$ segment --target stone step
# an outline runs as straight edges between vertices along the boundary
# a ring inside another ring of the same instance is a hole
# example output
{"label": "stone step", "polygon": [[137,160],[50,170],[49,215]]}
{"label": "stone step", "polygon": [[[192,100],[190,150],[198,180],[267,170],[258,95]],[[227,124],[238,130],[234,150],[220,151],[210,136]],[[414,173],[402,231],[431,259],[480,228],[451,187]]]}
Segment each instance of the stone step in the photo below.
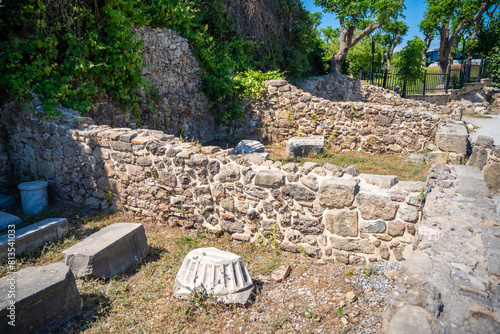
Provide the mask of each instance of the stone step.
{"label": "stone step", "polygon": [[148,246],[144,228],[142,224],[134,223],[117,223],[106,227],[99,231],[91,235],[79,243],[64,251],[65,262],[78,277],[90,276],[95,277],[103,277],[108,278],[123,273],[134,265],[141,259],[148,255],[150,251]]}
{"label": "stone step", "polygon": [[28,226],[24,227],[20,229],[16,229],[14,233],[15,239],[12,239],[12,234],[7,234],[0,236],[0,258],[7,257],[7,251],[9,247],[9,241],[15,241],[15,254],[20,255],[27,252],[31,252],[36,250],[47,242],[60,239],[64,237],[68,234],[68,223],[66,218],[49,218]]}
{"label": "stone step", "polygon": [[0,325],[0,333],[19,333],[48,332],[64,322],[79,311],[81,306],[81,299],[77,289],[74,276],[67,265],[61,262],[41,267],[31,267],[23,269],[0,279]]}

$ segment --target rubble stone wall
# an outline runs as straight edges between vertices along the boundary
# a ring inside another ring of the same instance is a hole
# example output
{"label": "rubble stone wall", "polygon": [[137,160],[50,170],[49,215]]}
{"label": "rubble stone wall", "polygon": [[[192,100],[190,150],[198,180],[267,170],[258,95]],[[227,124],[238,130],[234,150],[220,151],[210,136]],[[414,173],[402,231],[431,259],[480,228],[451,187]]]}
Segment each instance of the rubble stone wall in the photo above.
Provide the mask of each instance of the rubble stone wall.
{"label": "rubble stone wall", "polygon": [[482,173],[478,168],[470,166],[458,166],[436,165],[430,171],[427,184],[431,189],[425,200],[423,211],[423,220],[416,224],[417,232],[414,245],[415,251],[404,263],[399,274],[392,300],[385,315],[382,332],[390,334],[395,333],[490,333],[497,332],[500,327],[500,318],[498,310],[500,306],[500,242],[500,216],[496,211],[496,207]]}
{"label": "rubble stone wall", "polygon": [[114,127],[127,127],[134,128],[143,127],[181,134],[186,137],[207,141],[214,139],[215,129],[214,117],[209,112],[209,100],[201,90],[202,74],[203,70],[198,61],[193,55],[187,40],[170,29],[143,27],[137,27],[135,31],[143,45],[142,53],[144,60],[142,71],[143,75],[153,85],[152,93],[148,100],[156,110],[153,114],[149,105],[144,104],[138,112],[140,116],[140,121],[130,112],[125,112],[118,109],[118,105],[110,101],[102,101],[100,106],[88,115],[98,124]]}
{"label": "rubble stone wall", "polygon": [[485,136],[478,136],[474,144],[473,150],[468,162],[466,164],[481,169],[489,187],[496,189],[500,189],[500,147],[494,144],[493,138]]}
{"label": "rubble stone wall", "polygon": [[[440,107],[423,102],[401,99],[396,93],[373,86],[362,85],[363,102],[342,102],[321,98],[294,86],[283,80],[267,81],[267,94],[257,101],[247,106],[247,110],[254,112],[261,121],[260,130],[264,138],[273,143],[280,142],[295,136],[325,135],[325,143],[334,149],[351,150],[361,149],[368,152],[386,152],[405,153],[426,148],[429,142],[433,141],[437,124],[447,118],[460,117],[460,109]],[[329,87],[338,87],[339,77],[329,76],[328,80],[321,78],[315,80]],[[325,89],[326,94],[320,94],[319,84],[311,88],[312,84],[308,84],[309,90],[319,95],[328,95],[331,90]],[[344,87],[357,87],[352,78]]]}
{"label": "rubble stone wall", "polygon": [[278,244],[284,249],[344,263],[365,263],[370,261],[401,260],[409,256],[421,205],[419,197],[423,182],[398,182],[395,177],[363,175],[357,176],[356,170],[345,171],[334,165],[320,166],[314,163],[307,163],[302,166],[266,161],[256,154],[237,156],[233,149],[222,150],[218,147],[185,142],[157,130],[118,128],[91,125],[92,120],[67,111],[61,117],[42,123],[31,113],[19,113],[9,129],[9,141],[15,152],[11,156],[15,169],[15,181],[49,180],[51,194],[64,200],[96,209],[123,210],[173,225],[204,227],[214,233],[230,233],[233,239],[239,241],[264,241]]}

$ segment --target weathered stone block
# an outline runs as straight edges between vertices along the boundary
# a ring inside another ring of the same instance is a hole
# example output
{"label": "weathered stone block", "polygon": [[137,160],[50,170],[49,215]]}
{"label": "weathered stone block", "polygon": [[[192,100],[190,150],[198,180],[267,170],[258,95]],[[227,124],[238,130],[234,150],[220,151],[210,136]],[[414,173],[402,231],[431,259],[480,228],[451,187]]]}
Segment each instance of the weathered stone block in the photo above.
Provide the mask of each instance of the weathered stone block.
{"label": "weathered stone block", "polygon": [[360,192],[356,199],[358,206],[360,212],[363,219],[371,220],[375,219],[390,220],[394,219],[396,215],[396,212],[399,206],[397,203],[391,201],[388,196]]}
{"label": "weathered stone block", "polygon": [[328,230],[332,233],[345,237],[356,237],[358,234],[358,215],[357,211],[343,210],[330,210],[325,215],[325,224]]}
{"label": "weathered stone block", "polygon": [[324,228],[324,226],[321,220],[310,219],[308,218],[297,218],[299,219],[294,219],[292,227],[296,230],[301,232],[305,234],[319,234],[323,232]]}
{"label": "weathered stone block", "polygon": [[313,136],[311,137],[294,137],[290,139],[286,142],[286,155],[292,157],[307,156],[312,153],[322,154],[324,146],[324,136]]}
{"label": "weathered stone block", "polygon": [[218,175],[215,176],[215,180],[218,181],[225,183],[238,181],[240,178],[240,170],[238,166],[234,164],[228,164],[222,166]]}
{"label": "weathered stone block", "polygon": [[260,199],[264,199],[268,198],[269,194],[268,190],[267,190],[264,188],[256,186],[244,186],[243,191],[249,195]]}
{"label": "weathered stone block", "polygon": [[498,162],[492,162],[485,166],[483,170],[484,178],[487,184],[491,187],[496,189],[500,189],[500,163]]}
{"label": "weathered stone block", "polygon": [[270,170],[261,170],[256,172],[255,179],[254,181],[256,186],[278,187],[279,187],[285,183],[285,173],[284,173],[280,171]]}
{"label": "weathered stone block", "polygon": [[[67,266],[61,262],[41,267],[29,267],[0,279],[0,319],[0,333],[22,333],[45,332],[49,331],[68,319],[79,311],[81,306],[81,299],[77,289],[74,276]],[[11,302],[15,302],[15,327],[9,325],[8,315],[12,314],[11,310],[12,306]],[[9,292],[15,283],[15,299],[9,298]]]}
{"label": "weathered stone block", "polygon": [[468,134],[466,127],[464,125],[452,124],[448,124],[446,125],[440,126],[436,134],[435,140],[435,144],[439,147],[439,149],[445,152],[452,152],[466,155],[467,152]]}
{"label": "weathered stone block", "polygon": [[385,175],[365,174],[360,174],[359,177],[365,180],[368,184],[375,185],[379,187],[384,189],[388,189],[392,187],[398,183],[398,179],[397,176],[389,175]]}
{"label": "weathered stone block", "polygon": [[413,223],[417,221],[419,217],[418,211],[416,207],[405,204],[402,204],[399,209],[398,211],[399,217],[400,218],[404,221]]}
{"label": "weathered stone block", "polygon": [[64,251],[65,262],[73,271],[77,277],[87,276],[100,277],[111,277],[122,273],[134,265],[141,259],[149,254],[149,249],[144,228],[142,224],[130,223],[117,223],[106,227],[99,231],[91,235],[77,244]]}
{"label": "weathered stone block", "polygon": [[354,200],[357,183],[351,180],[339,179],[326,179],[321,182],[319,189],[319,201],[321,205],[329,206],[333,207],[340,208],[351,205]]}
{"label": "weathered stone block", "polygon": [[492,148],[494,144],[494,139],[490,137],[481,135],[479,135],[476,139],[475,143],[477,146],[481,146],[487,148]]}
{"label": "weathered stone block", "polygon": [[313,175],[308,175],[301,178],[300,177],[300,182],[304,185],[310,189],[314,191],[317,191],[319,186],[318,183],[317,177]]}
{"label": "weathered stone block", "polygon": [[292,197],[293,199],[300,200],[314,200],[317,196],[312,192],[301,186],[295,185],[288,185],[281,190],[283,195],[286,196]]}
{"label": "weathered stone block", "polygon": [[442,164],[447,164],[448,162],[448,155],[450,155],[446,152],[442,152],[439,151],[435,152],[429,152],[427,156],[427,161],[429,165]]}
{"label": "weathered stone block", "polygon": [[477,146],[473,148],[473,152],[470,158],[468,165],[472,166],[477,167],[480,169],[482,169],[486,163],[488,157],[488,153],[487,150],[481,147]]}
{"label": "weathered stone block", "polygon": [[398,236],[402,236],[404,233],[406,225],[402,222],[389,222],[388,227],[388,233],[389,235],[394,237]]}
{"label": "weathered stone block", "polygon": [[387,225],[385,221],[378,219],[376,220],[369,220],[360,222],[360,232],[369,233],[382,233],[386,231]]}
{"label": "weathered stone block", "polygon": [[265,149],[264,145],[258,141],[254,140],[241,140],[235,148],[235,151],[239,154],[246,154],[244,155],[250,154],[255,152],[258,153],[262,153],[266,150]]}
{"label": "weathered stone block", "polygon": [[375,246],[369,240],[365,239],[353,239],[345,238],[331,237],[330,240],[333,248],[345,251],[352,252],[358,252],[368,254],[373,254],[375,251]]}
{"label": "weathered stone block", "polygon": [[[68,232],[68,223],[66,218],[49,218],[28,226],[15,230],[15,251],[16,255],[20,255],[26,252],[30,252],[34,251],[45,244],[46,242],[60,239],[66,236]],[[0,236],[0,258],[7,257],[8,244],[9,240],[7,234]]]}

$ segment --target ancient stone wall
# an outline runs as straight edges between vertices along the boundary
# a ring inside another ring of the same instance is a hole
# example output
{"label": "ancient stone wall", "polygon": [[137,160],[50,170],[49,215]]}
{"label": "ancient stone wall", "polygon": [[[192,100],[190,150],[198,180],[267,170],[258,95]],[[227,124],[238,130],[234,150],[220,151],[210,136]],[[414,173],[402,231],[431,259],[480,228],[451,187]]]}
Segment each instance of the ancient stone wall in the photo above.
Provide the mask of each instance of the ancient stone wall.
{"label": "ancient stone wall", "polygon": [[[460,117],[460,109],[440,107],[423,102],[403,99],[393,92],[373,86],[366,85],[362,92],[366,102],[338,102],[321,98],[294,86],[283,80],[274,80],[267,82],[267,93],[259,100],[247,106],[247,110],[254,112],[260,118],[262,136],[272,142],[280,142],[295,136],[302,136],[321,135],[325,136],[325,143],[334,149],[351,150],[361,149],[368,152],[386,152],[405,153],[426,148],[427,144],[433,140],[437,124],[444,119],[452,117]],[[336,80],[337,76],[320,82],[337,87]],[[319,89],[313,89],[316,95]],[[327,95],[331,92],[325,89]]]}
{"label": "ancient stone wall", "polygon": [[480,169],[470,166],[458,166],[436,165],[430,171],[427,184],[431,189],[426,198],[423,213],[423,220],[417,223],[417,232],[414,245],[415,251],[402,266],[393,297],[385,316],[382,332],[390,334],[397,333],[495,333],[500,327],[500,316],[498,310],[500,306],[500,217]]}
{"label": "ancient stone wall", "polygon": [[12,155],[17,182],[45,179],[50,181],[51,194],[63,200],[96,209],[123,210],[173,225],[203,227],[215,233],[229,232],[236,241],[266,241],[291,251],[303,251],[309,255],[346,263],[365,263],[369,261],[401,260],[409,256],[421,204],[419,197],[423,182],[397,182],[396,177],[365,175],[358,176],[355,167],[345,171],[334,165],[320,166],[314,163],[307,163],[302,166],[266,161],[256,154],[236,156],[233,149],[226,150],[181,141],[160,131],[96,126],[87,118],[80,118],[75,112],[65,111],[62,116],[47,122],[42,122],[30,113],[19,113],[9,129],[9,139],[14,151]]}
{"label": "ancient stone wall", "polygon": [[[0,111],[0,194],[8,195],[6,194],[12,185],[12,169],[10,157],[8,149],[8,140],[5,120],[2,113]],[[10,109],[15,109],[13,102],[7,107]]]}
{"label": "ancient stone wall", "polygon": [[[147,98],[152,105],[144,104],[138,112],[140,116],[140,123],[132,113],[119,110],[116,103],[108,101],[102,101],[100,107],[88,115],[95,120],[96,124],[107,125],[114,127],[128,127],[133,128],[144,127],[182,135],[186,137],[207,141],[214,139],[215,130],[214,117],[208,112],[209,100],[201,90],[202,70],[198,61],[193,55],[187,40],[170,29],[165,29],[145,27],[139,27],[134,29],[144,47],[142,53],[145,59],[143,65],[142,72],[144,76],[152,85],[152,94]],[[157,110],[153,113],[149,110],[151,106]]]}

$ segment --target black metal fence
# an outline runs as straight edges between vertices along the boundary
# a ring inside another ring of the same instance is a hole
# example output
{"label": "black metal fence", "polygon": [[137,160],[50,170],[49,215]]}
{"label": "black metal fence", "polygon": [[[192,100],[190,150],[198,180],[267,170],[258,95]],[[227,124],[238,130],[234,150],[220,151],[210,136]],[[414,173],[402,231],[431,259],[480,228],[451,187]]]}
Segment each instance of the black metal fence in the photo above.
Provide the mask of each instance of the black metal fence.
{"label": "black metal fence", "polygon": [[481,60],[479,65],[470,64],[452,65],[450,64],[446,73],[440,73],[440,67],[425,68],[422,79],[410,84],[404,84],[402,79],[398,76],[396,72],[392,70],[382,69],[373,69],[365,70],[361,69],[359,73],[359,79],[371,84],[399,92],[402,96],[411,95],[422,95],[440,93],[447,93],[449,89],[461,89],[465,83],[474,82],[478,82],[483,78],[489,77],[487,70],[488,60]]}

